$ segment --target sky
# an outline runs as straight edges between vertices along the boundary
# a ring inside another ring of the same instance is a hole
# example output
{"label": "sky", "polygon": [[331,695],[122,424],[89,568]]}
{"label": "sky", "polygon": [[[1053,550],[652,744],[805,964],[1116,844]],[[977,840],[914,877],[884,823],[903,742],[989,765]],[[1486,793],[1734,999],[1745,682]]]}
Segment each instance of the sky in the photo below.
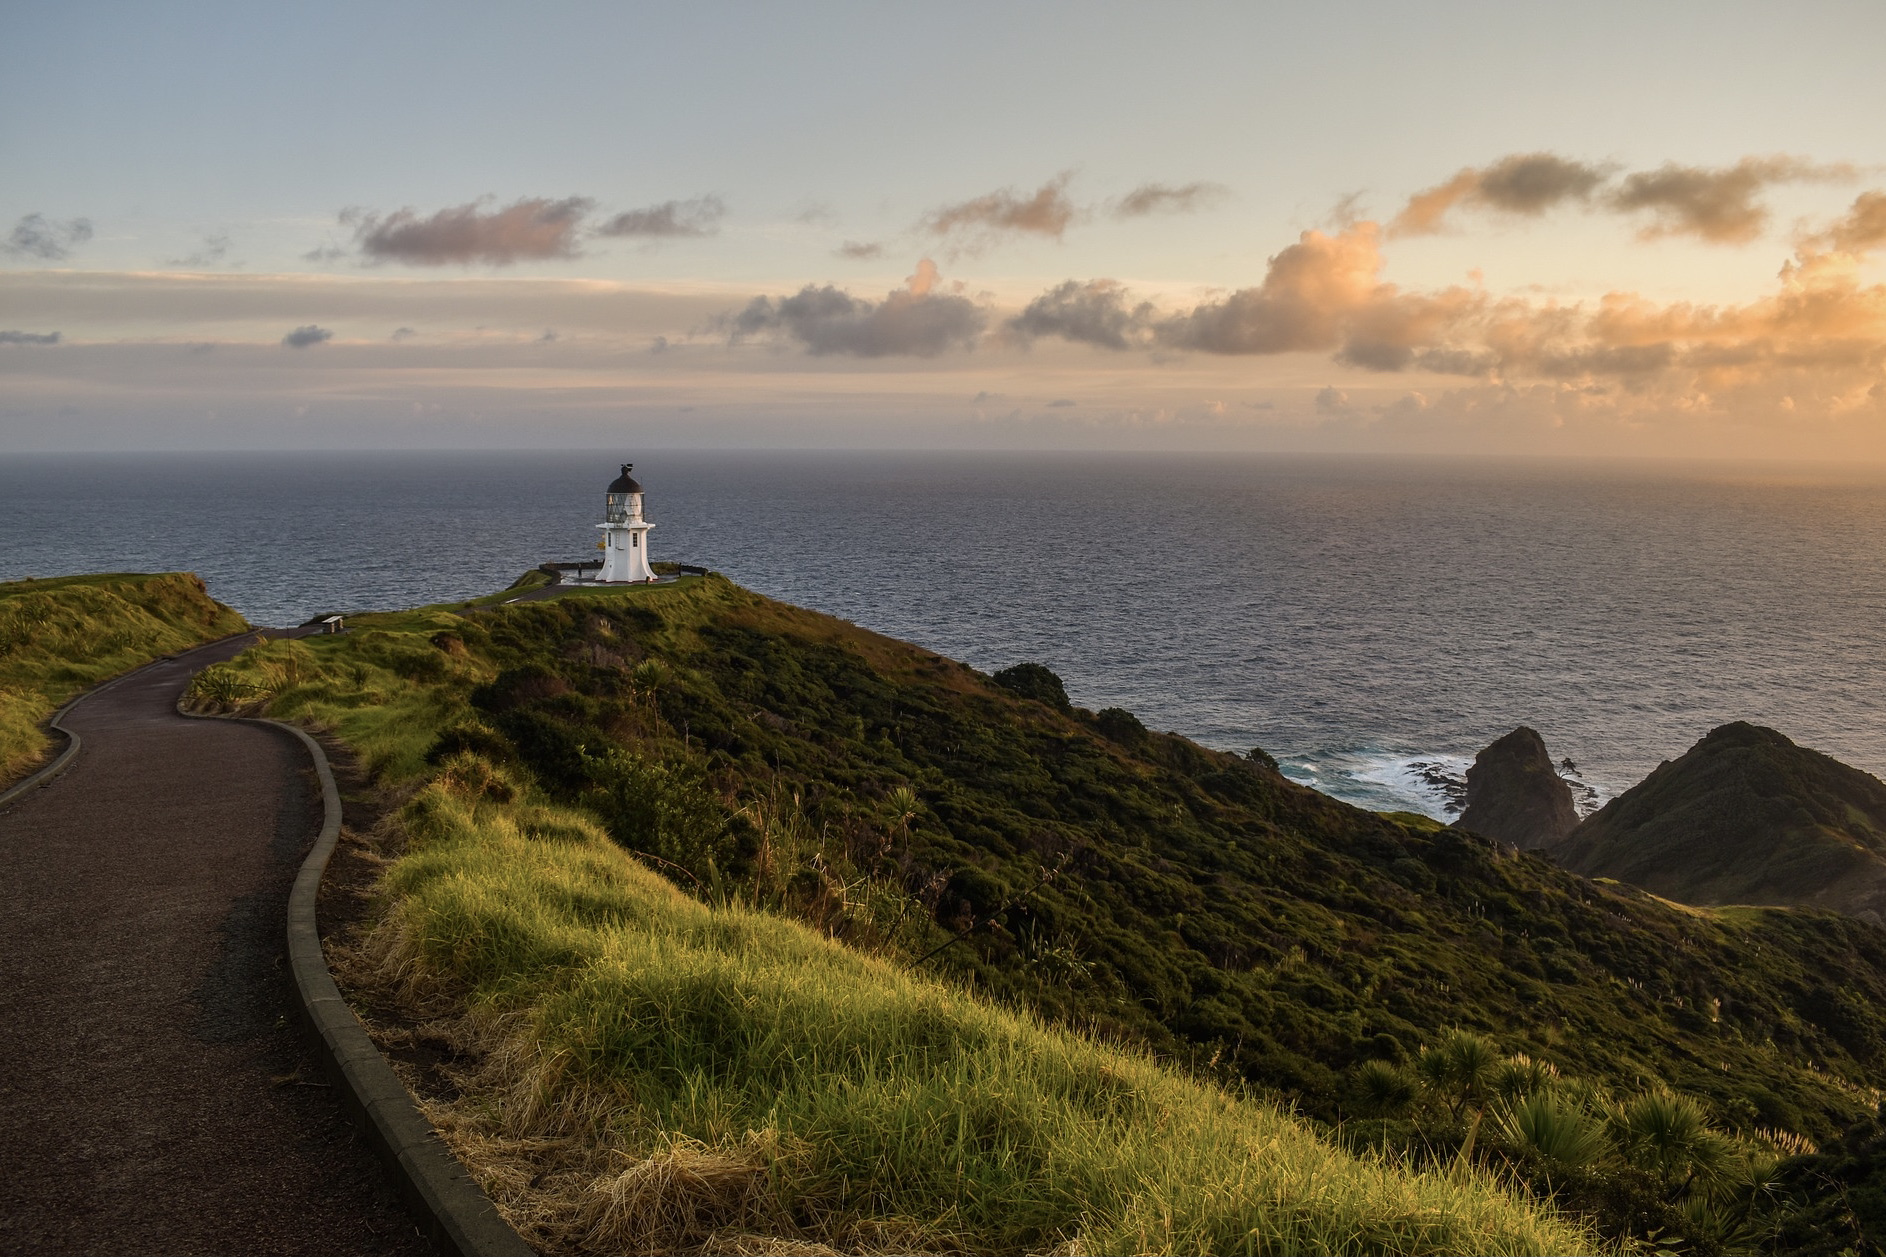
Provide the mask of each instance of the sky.
{"label": "sky", "polygon": [[1886,460],[1886,5],[1858,4],[749,4],[29,4],[0,2],[0,451],[648,446],[1284,450]]}

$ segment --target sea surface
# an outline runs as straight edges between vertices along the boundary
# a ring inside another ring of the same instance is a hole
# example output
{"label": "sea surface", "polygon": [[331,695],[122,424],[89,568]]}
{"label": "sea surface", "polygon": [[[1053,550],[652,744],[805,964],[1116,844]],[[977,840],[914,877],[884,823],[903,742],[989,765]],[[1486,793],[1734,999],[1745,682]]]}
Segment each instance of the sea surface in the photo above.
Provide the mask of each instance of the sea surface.
{"label": "sea surface", "polygon": [[[1456,814],[1463,771],[1479,748],[1522,722],[1539,729],[1590,808],[1730,719],[1755,720],[1877,775],[1886,771],[1886,474],[1878,470],[1265,456],[661,452],[638,459],[657,557],[707,565],[762,593],[825,611],[992,671],[1028,659],[1052,666],[1080,706],[1130,708],[1146,722],[1224,749],[1267,748],[1293,777],[1364,806]],[[540,561],[590,557],[614,453],[0,456],[0,580],[98,570],[193,570],[254,623],[291,625],[321,613],[457,600],[499,589]]]}

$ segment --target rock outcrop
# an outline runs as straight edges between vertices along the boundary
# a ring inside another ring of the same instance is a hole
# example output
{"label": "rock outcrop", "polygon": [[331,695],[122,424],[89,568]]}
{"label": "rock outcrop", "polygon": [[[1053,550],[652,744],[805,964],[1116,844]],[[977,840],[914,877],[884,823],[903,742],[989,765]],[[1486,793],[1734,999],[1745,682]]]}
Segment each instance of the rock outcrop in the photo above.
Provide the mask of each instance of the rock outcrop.
{"label": "rock outcrop", "polygon": [[1697,905],[1748,904],[1821,907],[1880,922],[1886,911],[1886,782],[1798,744],[1772,729],[1737,721],[1713,730],[1680,759],[1667,763],[1583,822],[1551,852],[1562,865],[1579,873],[1630,882],[1664,897]]}
{"label": "rock outcrop", "polygon": [[1521,726],[1484,749],[1467,772],[1466,806],[1456,826],[1529,849],[1549,847],[1559,842],[1579,824],[1570,787],[1558,774],[1541,736],[1532,728]]}

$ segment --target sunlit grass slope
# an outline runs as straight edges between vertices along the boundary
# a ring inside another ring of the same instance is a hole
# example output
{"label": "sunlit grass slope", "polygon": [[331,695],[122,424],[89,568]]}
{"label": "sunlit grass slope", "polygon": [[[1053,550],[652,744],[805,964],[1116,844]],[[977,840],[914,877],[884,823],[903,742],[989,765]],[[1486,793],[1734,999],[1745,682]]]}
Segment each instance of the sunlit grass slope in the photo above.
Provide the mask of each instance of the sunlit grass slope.
{"label": "sunlit grass slope", "polygon": [[23,775],[47,750],[47,737],[39,726],[59,706],[84,689],[157,658],[247,628],[242,616],[210,598],[201,580],[189,573],[153,575],[107,574],[0,583],[0,785]]}
{"label": "sunlit grass slope", "polygon": [[609,1154],[550,1209],[498,1175],[487,1181],[540,1244],[584,1251],[784,1251],[780,1239],[866,1251],[1137,1253],[1567,1253],[1591,1250],[1591,1237],[1520,1202],[1475,1171],[1417,1173],[1336,1149],[1278,1110],[1178,1076],[1137,1055],[1103,1046],[850,950],[794,922],[737,907],[711,907],[680,893],[572,811],[509,798],[515,788],[474,756],[458,756],[403,812],[412,848],[384,883],[394,906],[378,935],[380,966],[414,984],[459,992],[502,1036],[462,1134],[525,1142],[575,1138]]}

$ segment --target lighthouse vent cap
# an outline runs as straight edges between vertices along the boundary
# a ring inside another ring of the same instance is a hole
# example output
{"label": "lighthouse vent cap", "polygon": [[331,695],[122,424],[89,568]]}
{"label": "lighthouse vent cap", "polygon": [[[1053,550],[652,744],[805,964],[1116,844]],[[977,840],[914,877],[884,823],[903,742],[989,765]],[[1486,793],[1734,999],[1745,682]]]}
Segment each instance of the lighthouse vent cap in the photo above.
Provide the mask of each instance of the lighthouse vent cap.
{"label": "lighthouse vent cap", "polygon": [[621,475],[608,486],[607,493],[643,493],[643,488],[630,474],[633,465],[625,462],[621,467]]}

